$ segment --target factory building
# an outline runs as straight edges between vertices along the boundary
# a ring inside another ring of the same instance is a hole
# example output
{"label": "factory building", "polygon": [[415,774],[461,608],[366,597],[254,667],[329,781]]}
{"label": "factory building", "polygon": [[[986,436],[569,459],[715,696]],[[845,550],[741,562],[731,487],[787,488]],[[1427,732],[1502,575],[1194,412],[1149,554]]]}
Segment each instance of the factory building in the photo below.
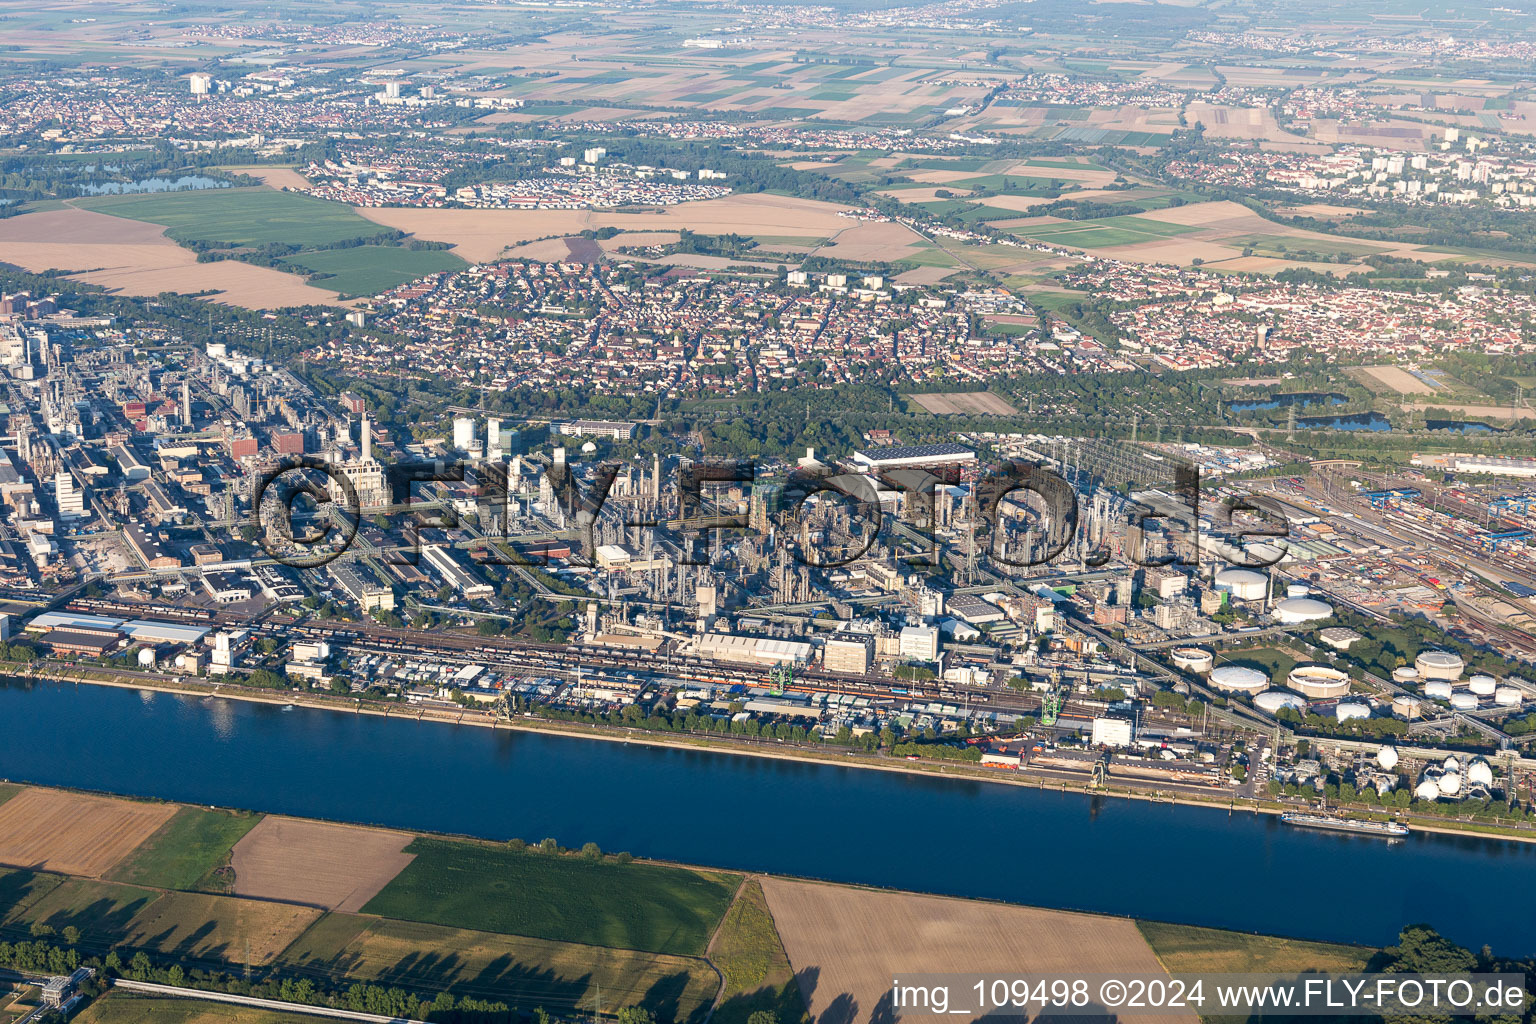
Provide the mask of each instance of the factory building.
{"label": "factory building", "polygon": [[491,585],[480,580],[467,571],[447,550],[438,546],[429,546],[422,549],[422,560],[448,584],[461,593],[468,600],[487,599],[493,596],[495,591]]}
{"label": "factory building", "polygon": [[861,675],[867,673],[870,659],[869,644],[863,640],[839,639],[828,639],[823,646],[823,667],[829,671]]}
{"label": "factory building", "polygon": [[853,451],[852,459],[855,463],[873,470],[919,467],[946,466],[977,462],[976,452],[957,442],[909,446],[895,446]]}

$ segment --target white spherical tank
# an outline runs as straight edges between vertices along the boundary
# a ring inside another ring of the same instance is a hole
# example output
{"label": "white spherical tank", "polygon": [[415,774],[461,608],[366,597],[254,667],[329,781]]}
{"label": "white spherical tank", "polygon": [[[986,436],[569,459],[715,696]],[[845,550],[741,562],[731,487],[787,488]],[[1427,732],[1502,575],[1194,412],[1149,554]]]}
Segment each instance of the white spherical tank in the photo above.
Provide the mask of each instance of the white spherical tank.
{"label": "white spherical tank", "polygon": [[1423,691],[1426,697],[1437,700],[1450,700],[1452,693],[1452,687],[1449,681],[1443,680],[1431,680],[1424,685]]}
{"label": "white spherical tank", "polygon": [[1229,592],[1233,598],[1246,601],[1264,600],[1267,592],[1268,579],[1264,574],[1250,569],[1230,568],[1218,572],[1214,579],[1216,589]]}
{"label": "white spherical tank", "polygon": [[1298,695],[1284,690],[1271,689],[1263,691],[1254,695],[1253,702],[1254,706],[1270,714],[1275,714],[1285,708],[1290,708],[1299,712],[1304,710],[1306,706],[1305,700]]}
{"label": "white spherical tank", "polygon": [[1485,760],[1479,759],[1472,762],[1468,767],[1466,777],[1468,783],[1491,788],[1494,782],[1493,770]]}
{"label": "white spherical tank", "polygon": [[1419,677],[1418,670],[1410,666],[1402,666],[1393,670],[1392,675],[1393,680],[1399,683],[1405,683],[1417,680]]}
{"label": "white spherical tank", "polygon": [[1210,671],[1213,666],[1213,653],[1205,648],[1192,647],[1176,647],[1170,653],[1171,659],[1175,667],[1200,674],[1204,674]]}
{"label": "white spherical tank", "polygon": [[1494,698],[1495,704],[1502,706],[1519,706],[1522,702],[1522,692],[1514,686],[1500,686],[1495,689]]}
{"label": "white spherical tank", "polygon": [[1441,794],[1436,780],[1429,778],[1424,778],[1417,786],[1414,791],[1414,796],[1419,799],[1428,800],[1437,800]]}
{"label": "white spherical tank", "polygon": [[1330,699],[1343,696],[1349,690],[1349,678],[1346,672],[1324,665],[1309,664],[1298,666],[1291,671],[1287,679],[1287,686],[1312,699]]}
{"label": "white spherical tank", "polygon": [[1471,692],[1479,696],[1491,696],[1496,692],[1497,684],[1494,677],[1484,674],[1479,674],[1471,677],[1468,682],[1468,687]]}
{"label": "white spherical tank", "polygon": [[1448,755],[1442,763],[1443,770],[1447,772],[1459,772],[1461,767],[1459,759],[1454,755]]}
{"label": "white spherical tank", "polygon": [[1269,685],[1268,676],[1262,671],[1246,666],[1227,664],[1214,668],[1209,677],[1210,683],[1214,688],[1228,692],[1253,694],[1261,691]]}
{"label": "white spherical tank", "polygon": [[1465,667],[1464,660],[1454,652],[1437,650],[1426,650],[1418,655],[1415,660],[1415,666],[1421,678],[1441,680],[1457,680],[1462,674]]}
{"label": "white spherical tank", "polygon": [[1333,609],[1325,602],[1304,596],[1303,598],[1288,598],[1280,602],[1275,609],[1275,615],[1282,624],[1294,624],[1325,619],[1333,615]]}
{"label": "white spherical tank", "polygon": [[156,662],[156,652],[151,648],[143,648],[138,651],[137,660],[139,667],[151,668],[155,666]]}
{"label": "white spherical tank", "polygon": [[1450,701],[1452,707],[1457,710],[1467,711],[1476,709],[1478,705],[1478,697],[1474,694],[1463,690],[1452,694]]}
{"label": "white spherical tank", "polygon": [[1385,745],[1379,749],[1376,759],[1379,766],[1385,771],[1392,771],[1399,762],[1399,756],[1395,746]]}
{"label": "white spherical tank", "polygon": [[1371,713],[1370,708],[1367,704],[1355,701],[1340,701],[1335,708],[1335,714],[1338,721],[1342,722],[1357,719],[1369,718]]}
{"label": "white spherical tank", "polygon": [[1439,777],[1436,784],[1442,796],[1454,796],[1460,792],[1462,784],[1462,779],[1459,773],[1447,772]]}

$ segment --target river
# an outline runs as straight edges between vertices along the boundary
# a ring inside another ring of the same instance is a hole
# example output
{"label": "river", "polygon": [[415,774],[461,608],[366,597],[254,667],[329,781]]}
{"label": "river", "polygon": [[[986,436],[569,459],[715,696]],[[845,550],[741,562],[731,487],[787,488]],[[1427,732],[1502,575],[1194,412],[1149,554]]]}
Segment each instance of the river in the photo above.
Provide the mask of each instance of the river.
{"label": "river", "polygon": [[1505,956],[1536,954],[1536,844],[1416,833],[1403,842],[1298,829],[1266,816],[882,771],[467,726],[103,687],[0,681],[0,776],[18,781],[496,839],[553,837],[567,847],[589,842],[647,857],[1309,938],[1389,945],[1403,924],[1425,921],[1474,950],[1486,943]]}

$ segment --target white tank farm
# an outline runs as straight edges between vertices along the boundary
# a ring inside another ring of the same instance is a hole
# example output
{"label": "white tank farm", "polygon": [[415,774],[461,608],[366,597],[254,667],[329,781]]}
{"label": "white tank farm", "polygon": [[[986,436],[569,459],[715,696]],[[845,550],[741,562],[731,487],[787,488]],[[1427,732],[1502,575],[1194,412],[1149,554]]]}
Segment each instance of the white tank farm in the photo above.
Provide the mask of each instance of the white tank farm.
{"label": "white tank farm", "polygon": [[1175,667],[1200,674],[1204,674],[1210,671],[1213,665],[1213,655],[1211,651],[1202,648],[1192,647],[1176,647],[1170,653],[1171,659]]}
{"label": "white tank farm", "polygon": [[1448,797],[1457,795],[1460,791],[1462,786],[1462,779],[1460,774],[1455,772],[1448,772],[1441,775],[1436,782],[1440,794]]}
{"label": "white tank farm", "polygon": [[1494,779],[1493,772],[1488,762],[1481,758],[1472,762],[1468,767],[1466,774],[1467,782],[1472,785],[1479,785],[1489,788],[1493,787]]}
{"label": "white tank farm", "polygon": [[1395,682],[1402,683],[1407,683],[1415,681],[1419,678],[1418,670],[1410,666],[1402,666],[1393,670],[1392,677]]}
{"label": "white tank farm", "polygon": [[1343,696],[1349,690],[1349,678],[1346,672],[1324,665],[1313,665],[1309,664],[1295,667],[1288,676],[1287,685],[1291,688],[1312,699],[1328,699]]}
{"label": "white tank farm", "polygon": [[1394,745],[1384,745],[1379,749],[1376,759],[1379,766],[1385,771],[1391,772],[1399,762],[1399,755]]}
{"label": "white tank farm", "polygon": [[1426,800],[1437,800],[1441,794],[1439,786],[1435,779],[1426,777],[1417,786],[1414,791],[1414,796],[1419,799]]}
{"label": "white tank farm", "polygon": [[1494,693],[1494,701],[1496,705],[1508,707],[1521,705],[1523,697],[1522,692],[1516,687],[1506,685],[1497,687]]}
{"label": "white tank farm", "polygon": [[1451,705],[1454,709],[1464,711],[1475,710],[1478,706],[1478,699],[1475,694],[1465,691],[1459,691],[1452,694],[1450,700]]}
{"label": "white tank farm", "polygon": [[1454,652],[1437,650],[1427,650],[1420,653],[1415,660],[1415,666],[1421,678],[1450,681],[1459,679],[1465,668],[1464,660]]}
{"label": "white tank farm", "polygon": [[1484,674],[1480,674],[1471,676],[1468,682],[1468,687],[1471,692],[1479,696],[1491,696],[1496,692],[1497,684],[1494,677]]}
{"label": "white tank farm", "polygon": [[1421,702],[1417,698],[1406,695],[1400,695],[1393,698],[1392,703],[1392,710],[1394,714],[1405,719],[1412,719],[1420,715]]}
{"label": "white tank farm", "polygon": [[1423,691],[1426,697],[1437,700],[1450,700],[1452,693],[1452,687],[1450,682],[1443,679],[1435,679],[1424,684]]}
{"label": "white tank farm", "polygon": [[1247,666],[1225,664],[1212,670],[1209,679],[1210,683],[1214,688],[1228,692],[1255,694],[1265,689],[1269,683],[1269,677],[1263,672]]}
{"label": "white tank farm", "polygon": [[1230,568],[1218,572],[1214,578],[1216,589],[1229,592],[1233,598],[1248,601],[1264,600],[1267,592],[1268,579],[1264,574],[1250,569]]}
{"label": "white tank farm", "polygon": [[1270,714],[1276,714],[1284,708],[1290,708],[1299,712],[1304,711],[1306,704],[1305,699],[1298,695],[1284,690],[1272,689],[1263,691],[1254,695],[1253,702],[1254,706]]}
{"label": "white tank farm", "polygon": [[1367,704],[1356,701],[1340,701],[1335,708],[1335,714],[1338,721],[1342,722],[1357,719],[1370,718],[1371,710]]}
{"label": "white tank farm", "polygon": [[1299,597],[1282,600],[1275,608],[1275,615],[1282,624],[1294,624],[1325,619],[1333,614],[1333,608],[1325,602],[1309,597]]}

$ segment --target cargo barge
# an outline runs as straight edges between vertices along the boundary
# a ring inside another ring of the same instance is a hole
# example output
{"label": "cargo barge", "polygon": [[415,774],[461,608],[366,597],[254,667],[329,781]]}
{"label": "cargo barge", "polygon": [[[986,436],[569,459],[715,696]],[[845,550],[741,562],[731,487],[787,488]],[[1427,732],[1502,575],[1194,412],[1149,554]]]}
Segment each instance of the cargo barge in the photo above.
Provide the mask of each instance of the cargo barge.
{"label": "cargo barge", "polygon": [[1407,826],[1394,821],[1383,822],[1339,817],[1329,815],[1297,812],[1283,812],[1280,817],[1282,822],[1299,826],[1396,838],[1407,836],[1411,830]]}

